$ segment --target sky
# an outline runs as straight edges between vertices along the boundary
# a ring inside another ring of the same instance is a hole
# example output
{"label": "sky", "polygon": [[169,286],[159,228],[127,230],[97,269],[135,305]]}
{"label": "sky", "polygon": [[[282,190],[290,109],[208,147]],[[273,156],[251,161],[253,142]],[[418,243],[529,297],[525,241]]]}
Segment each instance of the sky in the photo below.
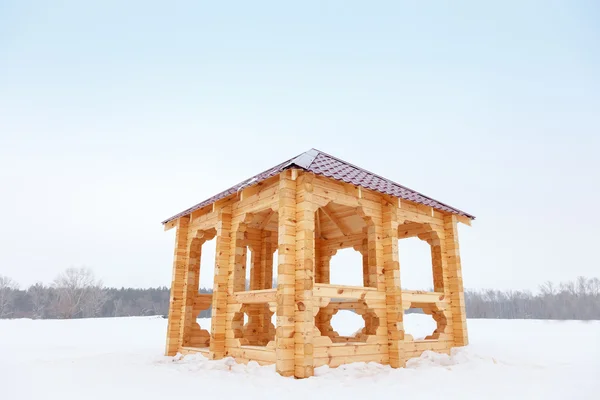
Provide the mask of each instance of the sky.
{"label": "sky", "polygon": [[[26,285],[50,281],[68,267],[90,267],[107,286],[169,286],[171,281],[174,229],[165,233],[159,222],[271,166],[314,147],[477,216],[472,227],[459,227],[464,283],[467,288],[536,289],[541,282],[600,276],[600,210],[600,5],[593,1],[480,2],[326,1],[283,2],[33,1],[0,0],[0,274]],[[417,241],[399,244],[403,287],[423,289],[432,285],[427,246]],[[350,279],[345,264],[360,278],[360,261],[345,253],[335,260],[338,279]]]}

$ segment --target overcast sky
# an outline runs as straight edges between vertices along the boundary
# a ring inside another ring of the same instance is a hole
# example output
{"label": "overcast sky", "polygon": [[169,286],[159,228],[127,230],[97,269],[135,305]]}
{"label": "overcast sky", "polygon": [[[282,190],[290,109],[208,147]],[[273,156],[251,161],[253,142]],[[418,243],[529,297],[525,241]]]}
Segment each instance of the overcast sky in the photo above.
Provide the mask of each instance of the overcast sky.
{"label": "overcast sky", "polygon": [[[160,221],[234,184],[299,153],[315,147],[478,216],[472,227],[460,227],[464,282],[469,288],[534,289],[544,280],[571,280],[579,275],[600,276],[600,12],[597,1],[482,2],[366,2],[362,1],[238,2],[78,1],[5,1],[0,4],[0,271],[26,286],[37,281],[49,282],[66,267],[90,266],[106,285],[144,287],[170,284],[174,231],[164,233]],[[404,287],[427,287],[432,280],[424,243],[402,243],[401,266]],[[359,263],[342,265],[361,277]]]}

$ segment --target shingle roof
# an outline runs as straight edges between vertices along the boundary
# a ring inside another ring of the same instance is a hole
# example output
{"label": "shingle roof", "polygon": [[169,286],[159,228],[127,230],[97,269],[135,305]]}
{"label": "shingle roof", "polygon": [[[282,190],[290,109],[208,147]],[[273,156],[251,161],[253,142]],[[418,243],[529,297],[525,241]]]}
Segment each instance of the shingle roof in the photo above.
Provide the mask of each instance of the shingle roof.
{"label": "shingle roof", "polygon": [[244,188],[265,180],[278,174],[288,168],[295,167],[317,174],[389,195],[421,204],[443,211],[452,213],[474,219],[474,216],[453,207],[447,205],[401,185],[316,149],[312,149],[293,158],[275,166],[201,202],[173,216],[162,222],[164,224],[231,195]]}

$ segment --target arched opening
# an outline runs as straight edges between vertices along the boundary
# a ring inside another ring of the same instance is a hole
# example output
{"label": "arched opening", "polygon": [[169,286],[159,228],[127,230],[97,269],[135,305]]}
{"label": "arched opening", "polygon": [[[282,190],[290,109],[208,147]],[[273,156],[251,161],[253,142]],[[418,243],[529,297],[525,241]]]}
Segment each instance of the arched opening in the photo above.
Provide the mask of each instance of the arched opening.
{"label": "arched opening", "polygon": [[329,284],[355,286],[364,286],[363,262],[363,258],[362,254],[353,248],[345,248],[339,250],[333,255],[329,261],[329,271],[330,275],[329,280]]}
{"label": "arched opening", "polygon": [[216,247],[216,238],[204,242],[201,247],[200,260],[200,274],[199,285],[201,293],[212,293],[214,282],[214,278]]}
{"label": "arched opening", "polygon": [[398,249],[400,266],[401,284],[403,289],[432,291],[434,286],[434,282],[431,251],[431,247],[427,242],[416,237],[409,237],[398,241]]}
{"label": "arched opening", "polygon": [[348,337],[355,337],[361,333],[365,327],[365,322],[362,316],[355,312],[351,310],[338,310],[331,318],[331,326],[338,335]]}
{"label": "arched opening", "polygon": [[239,340],[240,346],[265,346],[275,338],[274,316],[270,304],[276,301],[275,291],[270,291],[273,287],[273,278],[277,268],[275,252],[277,245],[278,215],[273,209],[266,209],[261,211],[244,214],[232,230],[232,239],[235,245],[234,250],[233,290],[236,301],[232,306],[239,310],[233,316],[232,327],[235,339]]}
{"label": "arched opening", "polygon": [[277,240],[278,222],[277,213],[270,208],[259,212],[245,214],[243,220],[234,229],[232,237],[235,242],[233,281],[234,279],[234,292],[261,290],[273,288],[273,279],[276,275],[277,263],[275,254],[277,247]]}
{"label": "arched opening", "polygon": [[371,222],[364,214],[360,207],[351,207],[332,202],[318,208],[315,213],[315,283],[349,286],[368,287],[375,286],[375,282],[371,282],[374,275],[372,270],[376,268],[374,264],[369,267],[368,246],[368,232]]}
{"label": "arched opening", "polygon": [[404,319],[403,323],[404,327],[405,335],[410,335],[413,340],[424,340],[433,335],[438,327],[438,323],[434,319],[433,315],[429,314],[425,314],[421,308],[411,308],[405,311]]}
{"label": "arched opening", "polygon": [[[189,246],[189,257],[184,279],[186,283],[184,294],[184,305],[183,309],[184,315],[183,340],[183,345],[191,347],[208,347],[210,340],[210,334],[206,329],[202,329],[198,318],[205,318],[210,316],[210,307],[212,303],[212,288],[214,280],[213,276],[214,270],[214,246],[207,245],[207,243],[215,242],[216,230],[214,229],[195,231]],[[207,287],[201,288],[201,282]]]}

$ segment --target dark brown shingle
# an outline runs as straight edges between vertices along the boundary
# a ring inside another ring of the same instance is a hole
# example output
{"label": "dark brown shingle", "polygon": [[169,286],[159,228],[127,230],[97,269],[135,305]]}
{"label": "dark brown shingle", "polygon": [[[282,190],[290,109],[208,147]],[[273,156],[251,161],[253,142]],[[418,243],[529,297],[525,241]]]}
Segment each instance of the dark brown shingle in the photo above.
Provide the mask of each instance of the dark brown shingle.
{"label": "dark brown shingle", "polygon": [[382,193],[428,206],[443,211],[465,216],[471,219],[476,219],[472,215],[447,205],[408,188],[325,153],[315,149],[312,149],[299,155],[238,184],[162,222],[165,224],[175,219],[188,214],[198,209],[213,203],[234,193],[244,188],[265,180],[280,173],[284,170],[293,167],[300,168],[313,173]]}

